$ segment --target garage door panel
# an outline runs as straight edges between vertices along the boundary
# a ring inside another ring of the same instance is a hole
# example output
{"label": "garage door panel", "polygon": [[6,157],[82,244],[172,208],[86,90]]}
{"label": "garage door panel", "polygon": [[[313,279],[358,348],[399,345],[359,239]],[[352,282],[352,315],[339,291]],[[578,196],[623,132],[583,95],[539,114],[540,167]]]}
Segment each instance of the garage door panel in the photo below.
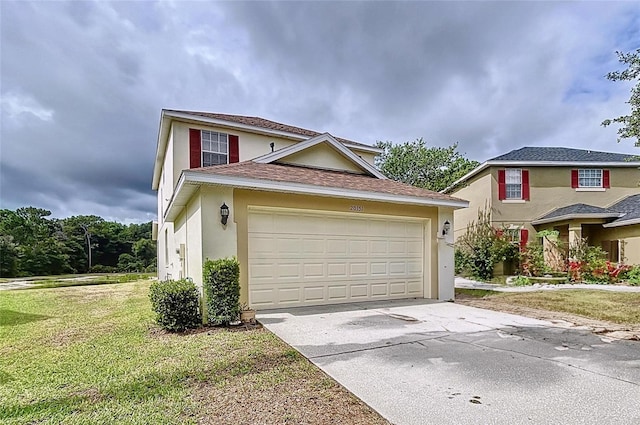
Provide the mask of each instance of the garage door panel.
{"label": "garage door panel", "polygon": [[392,240],[390,241],[389,242],[389,254],[392,255],[398,255],[398,254],[402,255],[406,255],[407,253],[407,244],[405,240]]}
{"label": "garage door panel", "polygon": [[389,285],[389,289],[390,295],[403,295],[407,293],[407,283],[405,282],[394,282]]}
{"label": "garage door panel", "polygon": [[325,295],[325,288],[322,286],[316,286],[304,288],[304,302],[315,302],[322,301],[326,298]]}
{"label": "garage door panel", "polygon": [[364,255],[364,256],[368,255],[368,240],[350,240],[349,243],[349,254],[352,256]]}
{"label": "garage door panel", "polygon": [[368,275],[368,263],[364,262],[359,262],[361,263],[350,263],[349,266],[349,274],[351,277],[366,276]]}
{"label": "garage door panel", "polygon": [[382,283],[373,283],[370,285],[371,289],[371,297],[381,297],[385,296],[385,298],[388,294],[389,289],[389,285],[385,282],[380,282]]}
{"label": "garage door panel", "polygon": [[283,263],[277,264],[276,269],[277,270],[276,275],[277,278],[292,278],[298,280],[300,280],[302,277],[300,272],[301,266],[298,262],[294,263]]}
{"label": "garage door panel", "polygon": [[329,285],[327,289],[328,300],[333,301],[343,301],[348,299],[347,292],[347,284],[340,284],[338,285]]}
{"label": "garage door panel", "polygon": [[366,284],[351,284],[350,286],[349,284],[350,294],[350,298],[353,299],[364,298],[368,298],[369,295],[368,290],[368,285]]}
{"label": "garage door panel", "polygon": [[387,264],[386,262],[382,262],[376,263],[372,262],[371,264],[370,262],[370,273],[372,276],[381,275],[387,275]]}
{"label": "garage door panel", "polygon": [[263,309],[287,306],[327,304],[389,298],[420,297],[423,293],[423,245],[424,221],[375,217],[356,214],[329,215],[291,210],[251,210],[249,214],[248,233],[249,259],[249,301],[252,306]]}
{"label": "garage door panel", "polygon": [[347,265],[346,261],[341,263],[329,263],[328,266],[328,278],[336,278],[347,277]]}
{"label": "garage door panel", "polygon": [[304,273],[303,277],[306,279],[311,278],[322,278],[326,276],[324,272],[325,268],[325,263],[306,263],[303,265],[304,269]]}
{"label": "garage door panel", "polygon": [[302,252],[305,254],[312,254],[325,255],[325,239],[318,239],[304,238],[302,245]]}

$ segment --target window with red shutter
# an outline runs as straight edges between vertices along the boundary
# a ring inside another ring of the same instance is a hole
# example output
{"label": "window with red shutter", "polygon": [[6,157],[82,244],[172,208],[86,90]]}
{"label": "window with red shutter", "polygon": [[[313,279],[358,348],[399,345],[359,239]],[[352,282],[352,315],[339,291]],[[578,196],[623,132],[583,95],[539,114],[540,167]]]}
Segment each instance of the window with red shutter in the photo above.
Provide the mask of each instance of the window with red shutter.
{"label": "window with red shutter", "polygon": [[500,170],[498,170],[498,188],[499,200],[503,200],[506,199],[506,176],[505,178],[506,173],[504,169]]}
{"label": "window with red shutter", "polygon": [[529,170],[522,170],[522,199],[528,201],[530,200],[530,195],[529,174]]}
{"label": "window with red shutter", "polygon": [[189,141],[190,151],[189,155],[190,161],[190,169],[197,168],[201,167],[201,131],[197,129],[189,129]]}
{"label": "window with red shutter", "polygon": [[572,171],[571,169],[571,187],[574,188],[578,188],[579,186],[578,170],[577,169],[573,169]]}

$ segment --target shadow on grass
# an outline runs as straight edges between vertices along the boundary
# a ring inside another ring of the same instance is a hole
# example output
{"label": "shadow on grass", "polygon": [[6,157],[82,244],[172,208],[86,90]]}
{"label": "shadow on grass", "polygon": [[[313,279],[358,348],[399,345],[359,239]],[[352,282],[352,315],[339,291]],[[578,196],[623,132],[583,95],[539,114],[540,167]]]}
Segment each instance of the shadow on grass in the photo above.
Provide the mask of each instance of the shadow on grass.
{"label": "shadow on grass", "polygon": [[50,318],[50,316],[34,314],[26,313],[2,309],[4,310],[0,310],[0,326],[12,326],[24,324],[36,321],[46,320]]}

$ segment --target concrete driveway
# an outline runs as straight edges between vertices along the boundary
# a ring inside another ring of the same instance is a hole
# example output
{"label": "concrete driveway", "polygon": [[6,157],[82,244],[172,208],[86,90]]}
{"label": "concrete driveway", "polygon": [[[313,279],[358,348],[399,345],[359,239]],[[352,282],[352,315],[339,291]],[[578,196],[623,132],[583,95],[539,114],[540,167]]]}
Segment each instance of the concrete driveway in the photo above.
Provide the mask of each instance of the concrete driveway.
{"label": "concrete driveway", "polygon": [[449,303],[438,303],[425,300],[406,300],[392,302],[356,304],[268,311],[257,315],[260,322],[394,424],[640,424],[640,343],[601,338],[584,329],[563,327],[549,322]]}

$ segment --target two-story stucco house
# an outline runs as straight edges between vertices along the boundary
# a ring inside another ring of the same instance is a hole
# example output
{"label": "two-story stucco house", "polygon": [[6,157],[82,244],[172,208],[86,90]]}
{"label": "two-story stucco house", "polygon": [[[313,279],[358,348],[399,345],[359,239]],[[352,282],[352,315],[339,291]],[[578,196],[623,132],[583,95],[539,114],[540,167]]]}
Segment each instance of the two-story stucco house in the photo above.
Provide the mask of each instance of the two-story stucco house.
{"label": "two-story stucco house", "polygon": [[488,160],[462,178],[444,192],[470,200],[470,208],[455,211],[455,237],[461,236],[469,223],[477,218],[477,210],[488,206],[491,210],[492,223],[496,228],[505,227],[513,230],[512,236],[523,245],[534,238],[537,231],[548,229],[557,230],[562,241],[568,246],[578,238],[586,238],[589,244],[603,247],[612,261],[624,261],[640,265],[640,160],[632,155],[556,147],[524,147]]}
{"label": "two-story stucco house", "polygon": [[158,192],[158,215],[157,230],[159,279],[191,278],[198,285],[202,285],[202,267],[204,260],[236,256],[240,264],[241,300],[258,309],[402,298],[453,299],[453,232],[447,231],[453,222],[453,210],[468,206],[467,202],[451,196],[417,188],[387,179],[372,164],[380,150],[371,146],[255,117],[170,110],[161,112],[152,188]]}

